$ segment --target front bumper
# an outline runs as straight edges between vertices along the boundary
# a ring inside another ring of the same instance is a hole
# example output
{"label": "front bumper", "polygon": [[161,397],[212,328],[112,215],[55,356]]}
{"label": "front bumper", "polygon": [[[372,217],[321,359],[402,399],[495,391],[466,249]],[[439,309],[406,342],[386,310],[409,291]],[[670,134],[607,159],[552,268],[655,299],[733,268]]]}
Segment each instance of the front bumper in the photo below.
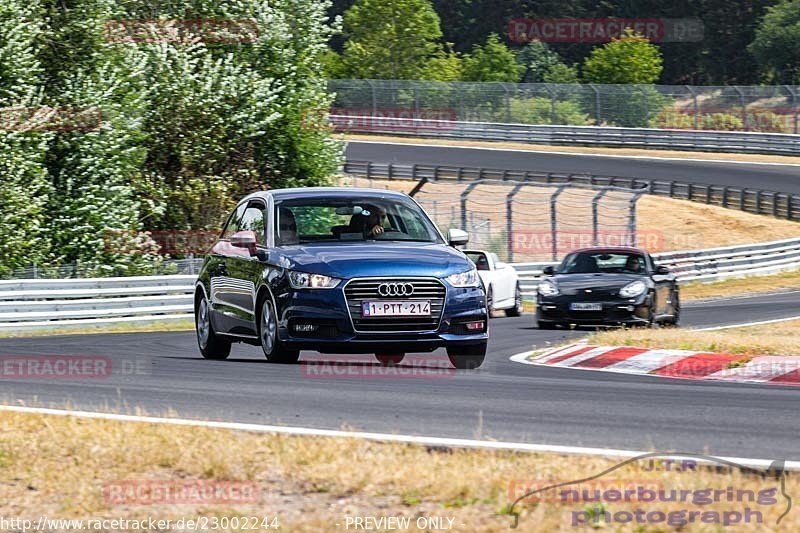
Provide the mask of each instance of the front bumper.
{"label": "front bumper", "polygon": [[628,325],[649,324],[651,303],[649,297],[641,297],[637,299],[608,299],[598,302],[603,308],[599,311],[578,311],[570,309],[570,304],[579,300],[565,296],[544,299],[539,295],[536,312],[537,320],[540,324],[569,324],[590,326],[599,325]]}
{"label": "front bumper", "polygon": [[[344,291],[340,288],[325,290],[289,290],[278,296],[276,302],[280,311],[278,334],[280,341],[290,349],[310,350],[331,354],[374,353],[405,353],[430,352],[439,348],[485,344],[488,340],[488,318],[485,301],[485,293],[481,287],[464,289],[448,287],[440,318],[436,327],[423,331],[406,331],[372,332],[357,331],[353,324]],[[483,328],[479,330],[467,330],[466,323],[483,321]]]}

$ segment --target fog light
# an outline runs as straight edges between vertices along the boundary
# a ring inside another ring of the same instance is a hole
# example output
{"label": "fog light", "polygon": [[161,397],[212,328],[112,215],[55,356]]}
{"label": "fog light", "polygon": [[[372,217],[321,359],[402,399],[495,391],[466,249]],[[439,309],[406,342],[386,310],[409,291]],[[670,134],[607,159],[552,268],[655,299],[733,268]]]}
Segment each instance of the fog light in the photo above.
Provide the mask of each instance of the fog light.
{"label": "fog light", "polygon": [[471,331],[476,331],[483,330],[484,328],[484,321],[477,321],[475,322],[470,322],[466,323],[466,328]]}
{"label": "fog light", "polygon": [[294,325],[294,331],[302,333],[308,333],[316,331],[318,328],[318,326],[314,324],[304,323],[299,323]]}

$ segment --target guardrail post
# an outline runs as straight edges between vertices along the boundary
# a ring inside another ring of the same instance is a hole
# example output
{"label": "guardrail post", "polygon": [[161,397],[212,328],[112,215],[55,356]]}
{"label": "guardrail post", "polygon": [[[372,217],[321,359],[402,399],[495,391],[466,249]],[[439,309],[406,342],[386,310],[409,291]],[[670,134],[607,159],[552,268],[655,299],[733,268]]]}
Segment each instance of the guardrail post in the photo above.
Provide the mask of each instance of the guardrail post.
{"label": "guardrail post", "polygon": [[550,196],[551,217],[551,228],[552,250],[552,261],[557,261],[558,251],[558,238],[557,215],[557,201],[558,197],[569,184],[565,184],[558,187],[556,191]]}
{"label": "guardrail post", "polygon": [[724,186],[722,192],[722,207],[727,208],[728,206],[728,194],[729,188],[728,186]]}
{"label": "guardrail post", "polygon": [[482,180],[477,180],[469,184],[460,196],[461,208],[461,229],[466,232],[467,229],[467,203],[469,194],[480,184],[482,183]]}
{"label": "guardrail post", "polygon": [[740,191],[739,206],[739,210],[741,211],[745,211],[745,201],[746,189],[742,188]]}
{"label": "guardrail post", "polygon": [[755,205],[755,210],[756,214],[761,214],[762,208],[761,210],[762,196],[762,192],[759,188],[759,190],[756,190]]}
{"label": "guardrail post", "polygon": [[598,245],[599,237],[598,233],[599,225],[599,212],[598,207],[599,203],[602,199],[607,193],[609,189],[603,189],[594,196],[592,200],[592,221],[593,241],[593,245],[596,246]]}
{"label": "guardrail post", "polygon": [[506,215],[507,223],[506,227],[507,235],[507,255],[508,259],[507,262],[512,263],[514,254],[513,245],[513,198],[526,183],[521,182],[516,184],[506,197]]}
{"label": "guardrail post", "polygon": [[773,192],[772,196],[773,200],[772,208],[773,214],[772,212],[773,216],[777,218],[779,215],[779,203],[780,193],[776,192]]}

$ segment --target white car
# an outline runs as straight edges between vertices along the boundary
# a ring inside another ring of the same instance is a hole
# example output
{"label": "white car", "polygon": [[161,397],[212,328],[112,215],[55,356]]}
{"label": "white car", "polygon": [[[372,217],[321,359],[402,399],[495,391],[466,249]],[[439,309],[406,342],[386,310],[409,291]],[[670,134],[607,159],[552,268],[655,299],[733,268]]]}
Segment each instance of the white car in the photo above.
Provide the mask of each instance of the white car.
{"label": "white car", "polygon": [[501,310],[505,311],[506,316],[513,317],[519,316],[523,313],[522,295],[518,275],[514,267],[499,260],[498,256],[494,253],[478,250],[462,250],[475,264],[486,289],[489,312]]}

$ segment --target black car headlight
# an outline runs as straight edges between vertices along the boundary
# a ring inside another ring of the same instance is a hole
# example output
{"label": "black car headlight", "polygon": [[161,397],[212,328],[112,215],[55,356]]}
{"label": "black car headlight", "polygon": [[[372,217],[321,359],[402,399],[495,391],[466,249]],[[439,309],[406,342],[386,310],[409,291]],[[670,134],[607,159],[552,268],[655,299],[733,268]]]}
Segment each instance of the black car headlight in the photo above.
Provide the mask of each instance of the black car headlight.
{"label": "black car headlight", "polygon": [[559,290],[557,286],[554,282],[550,281],[544,281],[538,285],[538,292],[541,296],[548,297],[553,297],[559,295]]}
{"label": "black car headlight", "polygon": [[331,289],[336,287],[341,281],[340,279],[318,274],[312,274],[295,271],[289,271],[289,279],[291,287],[295,289]]}
{"label": "black car headlight", "polygon": [[620,290],[619,295],[624,298],[631,298],[636,297],[644,293],[647,289],[647,285],[642,281],[635,281],[625,286]]}

